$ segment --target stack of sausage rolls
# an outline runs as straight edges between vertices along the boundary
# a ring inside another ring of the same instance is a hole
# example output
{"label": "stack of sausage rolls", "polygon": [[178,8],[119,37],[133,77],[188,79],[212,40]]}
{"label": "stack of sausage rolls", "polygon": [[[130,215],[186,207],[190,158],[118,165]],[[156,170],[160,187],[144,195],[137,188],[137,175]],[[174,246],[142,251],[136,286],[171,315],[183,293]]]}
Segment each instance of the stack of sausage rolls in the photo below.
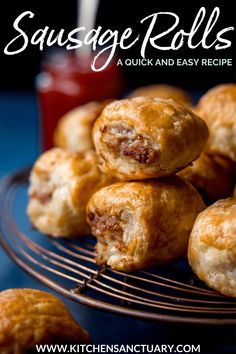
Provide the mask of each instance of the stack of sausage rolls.
{"label": "stack of sausage rolls", "polygon": [[[44,153],[36,162],[32,170],[30,178],[28,214],[33,225],[42,232],[55,237],[85,236],[91,233],[96,237],[96,260],[98,265],[105,264],[119,271],[130,272],[161,264],[166,264],[188,255],[189,262],[194,272],[210,286],[229,296],[236,296],[236,270],[232,268],[236,263],[236,253],[229,250],[236,238],[236,232],[227,231],[227,227],[236,229],[234,217],[236,202],[233,198],[210,205],[210,212],[205,205],[232,195],[234,186],[234,164],[236,160],[236,85],[227,84],[211,89],[194,108],[189,95],[182,90],[166,85],[154,85],[136,90],[123,100],[90,103],[70,112],[58,122],[54,138],[56,147]],[[224,280],[221,276],[224,267],[215,262],[209,255],[208,248],[218,248],[225,252],[220,261],[232,266],[229,274],[224,271]],[[201,218],[206,220],[205,215],[209,213],[215,214],[215,208],[221,208],[225,211],[220,214],[224,219],[221,224],[219,215],[215,227],[210,226],[211,218],[208,215],[208,226],[201,227]],[[224,222],[224,240],[217,241],[218,235]],[[214,231],[215,238],[205,234],[206,230],[210,233]]]}

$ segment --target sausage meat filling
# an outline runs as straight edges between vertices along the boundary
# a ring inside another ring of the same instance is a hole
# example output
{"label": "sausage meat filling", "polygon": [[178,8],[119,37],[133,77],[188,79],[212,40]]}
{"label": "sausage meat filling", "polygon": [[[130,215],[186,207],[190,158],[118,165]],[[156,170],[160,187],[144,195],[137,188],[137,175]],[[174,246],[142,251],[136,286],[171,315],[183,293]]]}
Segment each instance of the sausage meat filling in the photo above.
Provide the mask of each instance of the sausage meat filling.
{"label": "sausage meat filling", "polygon": [[121,126],[117,126],[115,127],[106,127],[102,129],[103,137],[103,142],[111,149],[115,152],[121,154],[134,160],[140,163],[152,163],[156,161],[158,156],[157,146],[154,147],[148,139],[136,133],[135,129],[128,128]]}
{"label": "sausage meat filling", "polygon": [[117,252],[124,252],[126,249],[126,247],[123,240],[123,236],[124,232],[119,220],[115,216],[105,215],[100,215],[92,213],[88,214],[89,223],[91,227],[92,233],[97,238],[99,247],[102,247],[103,251],[98,253],[97,262],[100,264],[106,263],[107,259],[109,259],[112,254],[114,254],[114,249]]}
{"label": "sausage meat filling", "polygon": [[52,197],[52,193],[48,192],[39,191],[37,192],[33,192],[30,196],[31,198],[36,199],[42,204],[44,205],[50,202]]}

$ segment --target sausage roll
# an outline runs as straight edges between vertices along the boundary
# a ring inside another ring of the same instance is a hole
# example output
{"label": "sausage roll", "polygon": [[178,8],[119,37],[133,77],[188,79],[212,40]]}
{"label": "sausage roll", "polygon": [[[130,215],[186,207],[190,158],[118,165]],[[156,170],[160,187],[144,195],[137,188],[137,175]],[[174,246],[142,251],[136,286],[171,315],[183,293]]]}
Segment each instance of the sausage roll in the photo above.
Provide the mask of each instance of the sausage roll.
{"label": "sausage roll", "polygon": [[202,153],[201,156],[190,165],[177,174],[189,182],[194,185],[197,190],[199,191],[203,198],[207,203],[210,203],[220,199],[230,197],[232,193],[234,185],[235,175],[235,165],[231,160],[226,158],[222,156],[213,155],[209,155],[205,153]]}
{"label": "sausage roll", "polygon": [[202,280],[210,287],[228,296],[236,297],[236,200],[233,198],[218,200],[217,202],[209,207],[198,216],[194,224],[189,243],[188,254],[189,263],[193,270],[198,276]]}
{"label": "sausage roll", "polygon": [[42,232],[55,237],[77,236],[81,236],[90,234],[90,230],[86,221],[86,217],[85,213],[86,205],[91,195],[100,188],[109,184],[113,179],[101,173],[97,166],[97,159],[95,151],[79,152],[69,152],[56,147],[42,154],[36,162],[32,170],[30,178],[28,214],[33,225]]}
{"label": "sausage roll", "polygon": [[88,343],[90,339],[88,333],[77,324],[66,307],[63,302],[56,297],[48,293],[42,291],[31,289],[11,289],[0,292],[0,352],[3,354],[17,354],[36,353],[36,344],[75,344]]}
{"label": "sausage roll", "polygon": [[235,161],[236,161],[236,84],[224,84],[216,87],[207,92],[200,100],[196,108],[198,113],[207,123],[209,130],[209,137],[206,148],[209,153],[223,155]]}
{"label": "sausage roll", "polygon": [[106,106],[99,118],[96,121],[93,130],[93,137],[96,150],[99,156],[99,166],[103,172],[110,174],[122,180],[136,180],[159,177],[170,175],[185,167],[199,156],[204,146],[208,136],[208,130],[204,121],[190,110],[174,101],[154,98],[150,98],[138,97],[140,98],[126,99],[113,102]]}
{"label": "sausage roll", "polygon": [[198,213],[203,210],[205,206],[199,194],[193,186],[175,175],[157,180],[140,181],[130,182],[120,182],[101,189],[92,196],[87,205],[87,219],[91,227],[93,235],[97,237],[97,243],[96,247],[98,264],[106,264],[117,270],[128,272],[159,264],[163,264],[171,262],[187,254],[187,248],[189,236],[195,219]]}
{"label": "sausage roll", "polygon": [[93,125],[95,121],[102,111],[105,106],[110,102],[110,100],[106,100],[101,102],[91,102],[84,105],[78,107],[74,109],[61,118],[58,123],[54,135],[54,145],[66,149],[78,151],[85,151],[90,149],[94,149],[91,133]]}
{"label": "sausage roll", "polygon": [[167,99],[172,99],[184,105],[188,106],[192,106],[192,99],[190,95],[185,91],[181,88],[165,84],[153,84],[155,85],[151,85],[143,87],[138,88],[131,92],[128,97],[130,98],[137,97],[149,97]]}

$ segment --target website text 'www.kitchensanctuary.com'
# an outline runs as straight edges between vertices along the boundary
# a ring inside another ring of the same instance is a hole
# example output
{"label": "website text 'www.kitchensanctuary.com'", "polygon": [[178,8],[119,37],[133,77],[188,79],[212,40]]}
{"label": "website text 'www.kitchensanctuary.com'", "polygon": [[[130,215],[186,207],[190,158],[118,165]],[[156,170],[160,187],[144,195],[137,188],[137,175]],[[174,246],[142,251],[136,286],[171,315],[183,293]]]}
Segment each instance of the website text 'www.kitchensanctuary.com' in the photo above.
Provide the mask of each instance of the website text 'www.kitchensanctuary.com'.
{"label": "website text 'www.kitchensanctuary.com'", "polygon": [[39,345],[36,345],[36,352],[39,353],[200,353],[200,344],[176,344],[178,345],[163,344],[159,345],[155,344],[143,344],[125,345],[111,344],[113,345],[101,344],[90,344],[62,345],[58,344],[52,345],[43,344]]}

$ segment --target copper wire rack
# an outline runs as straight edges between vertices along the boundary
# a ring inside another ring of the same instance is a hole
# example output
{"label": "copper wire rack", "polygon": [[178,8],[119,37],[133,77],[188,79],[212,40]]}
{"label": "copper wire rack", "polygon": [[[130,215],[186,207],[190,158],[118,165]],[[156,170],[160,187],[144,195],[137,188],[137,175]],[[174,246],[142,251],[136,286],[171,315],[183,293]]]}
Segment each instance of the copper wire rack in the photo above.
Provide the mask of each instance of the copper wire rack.
{"label": "copper wire rack", "polygon": [[171,265],[154,268],[129,274],[113,270],[105,266],[98,268],[95,262],[94,238],[87,238],[82,241],[57,239],[48,237],[39,233],[31,227],[25,212],[27,200],[27,191],[29,168],[0,180],[0,231],[1,235],[0,242],[7,254],[24,270],[48,287],[70,299],[92,307],[117,313],[140,318],[173,322],[197,324],[231,325],[236,323],[236,303],[233,298],[228,298],[206,287],[191,271],[185,259]]}

